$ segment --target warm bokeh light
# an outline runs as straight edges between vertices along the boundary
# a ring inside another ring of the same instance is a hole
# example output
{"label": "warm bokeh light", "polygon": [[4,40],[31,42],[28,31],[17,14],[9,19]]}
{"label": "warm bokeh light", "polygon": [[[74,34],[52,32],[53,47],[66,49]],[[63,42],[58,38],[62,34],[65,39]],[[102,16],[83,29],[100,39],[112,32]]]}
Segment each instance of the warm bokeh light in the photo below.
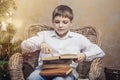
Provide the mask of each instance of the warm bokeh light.
{"label": "warm bokeh light", "polygon": [[14,21],[13,19],[13,23],[16,29],[20,29],[22,27],[23,23],[23,22],[24,21],[20,20],[15,19]]}

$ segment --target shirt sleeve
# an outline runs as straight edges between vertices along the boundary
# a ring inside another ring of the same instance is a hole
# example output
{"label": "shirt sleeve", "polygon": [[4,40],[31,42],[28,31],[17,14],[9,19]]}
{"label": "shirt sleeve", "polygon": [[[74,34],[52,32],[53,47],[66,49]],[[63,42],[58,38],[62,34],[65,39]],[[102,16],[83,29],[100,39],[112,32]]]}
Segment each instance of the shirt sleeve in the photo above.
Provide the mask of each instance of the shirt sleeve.
{"label": "shirt sleeve", "polygon": [[39,32],[36,36],[29,38],[26,40],[25,40],[21,43],[21,47],[22,53],[26,53],[33,52],[37,50],[40,50],[40,45],[43,40],[43,32]]}
{"label": "shirt sleeve", "polygon": [[90,40],[83,36],[81,39],[82,45],[82,54],[83,52],[86,56],[86,61],[91,61],[96,58],[99,57],[104,57],[105,53],[103,51],[98,45],[94,44],[91,42],[90,41]]}

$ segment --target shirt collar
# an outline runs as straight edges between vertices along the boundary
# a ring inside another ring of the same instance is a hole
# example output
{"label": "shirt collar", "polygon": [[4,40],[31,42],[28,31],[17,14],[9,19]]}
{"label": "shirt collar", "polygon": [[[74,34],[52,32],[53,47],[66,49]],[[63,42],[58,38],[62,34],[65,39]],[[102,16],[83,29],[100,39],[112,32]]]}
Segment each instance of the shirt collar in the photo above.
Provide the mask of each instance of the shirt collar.
{"label": "shirt collar", "polygon": [[72,32],[71,31],[67,31],[69,32],[62,38],[61,38],[57,35],[55,31],[54,31],[49,35],[52,37],[54,37],[62,39],[72,38],[73,36]]}

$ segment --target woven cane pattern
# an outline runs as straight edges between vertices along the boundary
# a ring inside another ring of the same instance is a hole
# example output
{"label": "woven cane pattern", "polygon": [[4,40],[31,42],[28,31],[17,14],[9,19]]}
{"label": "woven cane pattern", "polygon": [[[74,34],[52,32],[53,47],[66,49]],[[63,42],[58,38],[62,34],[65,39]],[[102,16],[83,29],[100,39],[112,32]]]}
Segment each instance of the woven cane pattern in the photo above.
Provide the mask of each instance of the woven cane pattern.
{"label": "woven cane pattern", "polygon": [[100,80],[99,76],[100,76],[102,68],[102,58],[98,58],[94,59],[91,65],[91,66],[89,74],[89,79],[92,80]]}
{"label": "woven cane pattern", "polygon": [[23,76],[22,67],[22,54],[20,53],[14,53],[16,54],[12,55],[9,61],[9,68],[10,72],[11,80],[24,80]]}

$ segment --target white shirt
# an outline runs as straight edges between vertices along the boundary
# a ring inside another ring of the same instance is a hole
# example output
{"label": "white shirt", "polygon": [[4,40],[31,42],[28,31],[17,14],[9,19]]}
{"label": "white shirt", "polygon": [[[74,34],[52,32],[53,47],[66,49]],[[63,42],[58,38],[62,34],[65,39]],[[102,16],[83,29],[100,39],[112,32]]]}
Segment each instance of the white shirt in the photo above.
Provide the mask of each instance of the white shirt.
{"label": "white shirt", "polygon": [[[74,54],[85,53],[86,57],[86,61],[90,61],[97,57],[103,57],[105,55],[103,51],[95,44],[91,43],[87,38],[82,35],[81,34],[69,31],[65,37],[61,38],[54,32],[56,31],[42,31],[38,33],[37,34],[37,35],[28,39],[23,41],[21,45],[22,51],[25,52],[33,52],[37,50],[40,50],[40,46],[42,42],[46,42],[50,47],[53,51],[54,56],[55,55],[70,54]],[[40,60],[40,57],[49,56],[51,56],[51,54],[48,54],[40,53],[39,59]],[[39,61],[39,65],[41,65],[41,61],[40,61]]]}

